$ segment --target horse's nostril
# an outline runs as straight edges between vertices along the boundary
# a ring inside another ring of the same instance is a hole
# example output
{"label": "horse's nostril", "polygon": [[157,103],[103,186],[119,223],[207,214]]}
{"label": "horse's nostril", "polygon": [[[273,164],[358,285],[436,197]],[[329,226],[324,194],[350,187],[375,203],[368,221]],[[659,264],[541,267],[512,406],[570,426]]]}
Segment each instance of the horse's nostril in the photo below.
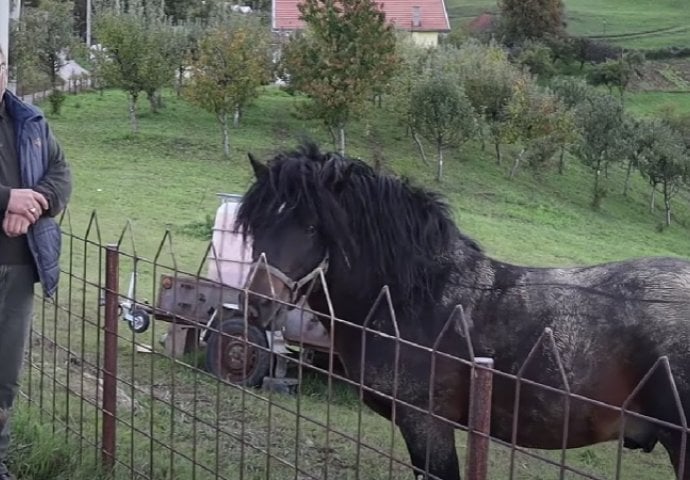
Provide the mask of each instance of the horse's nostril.
{"label": "horse's nostril", "polygon": [[259,318],[259,310],[255,307],[253,305],[249,305],[247,309],[247,314],[249,318]]}
{"label": "horse's nostril", "polygon": [[273,302],[273,300],[266,298],[260,297],[257,302],[260,307],[266,307],[271,306],[271,305]]}

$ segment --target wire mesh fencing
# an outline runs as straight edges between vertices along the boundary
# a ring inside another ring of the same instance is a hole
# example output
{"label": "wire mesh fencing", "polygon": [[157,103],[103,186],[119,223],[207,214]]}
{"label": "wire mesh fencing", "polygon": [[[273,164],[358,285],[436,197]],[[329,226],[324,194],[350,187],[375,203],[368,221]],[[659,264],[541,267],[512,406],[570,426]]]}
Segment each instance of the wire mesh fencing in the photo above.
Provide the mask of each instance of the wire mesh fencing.
{"label": "wire mesh fencing", "polygon": [[[414,337],[399,327],[389,291],[384,288],[371,307],[372,315],[357,321],[340,319],[327,300],[328,312],[312,310],[305,295],[283,306],[268,320],[250,318],[249,295],[260,295],[209,274],[223,270],[217,244],[209,243],[195,269],[183,269],[170,232],[164,234],[150,258],[140,254],[129,223],[112,243],[104,239],[95,213],[81,234],[73,229],[68,215],[63,218],[62,284],[53,300],[38,298],[21,395],[37,419],[74,447],[74,464],[92,465],[103,477],[122,479],[369,479],[434,478],[445,480],[576,478],[675,478],[672,463],[660,444],[651,455],[644,453],[665,438],[678,438],[677,478],[686,479],[687,419],[668,357],[661,356],[631,389],[605,398],[588,397],[575,384],[559,343],[559,332],[546,328],[520,362],[503,371],[496,364],[502,352],[476,352],[472,323],[459,306],[435,335]],[[674,408],[666,419],[649,416],[639,408],[638,396],[652,380]],[[305,288],[308,293],[316,289],[329,296],[324,273],[317,269]],[[272,270],[263,255],[252,265],[237,265],[251,276]],[[541,384],[533,379],[548,357],[553,381]],[[550,407],[537,411],[526,399],[539,399]],[[339,333],[358,340],[342,345]],[[455,343],[464,355],[453,354],[447,345]]]}

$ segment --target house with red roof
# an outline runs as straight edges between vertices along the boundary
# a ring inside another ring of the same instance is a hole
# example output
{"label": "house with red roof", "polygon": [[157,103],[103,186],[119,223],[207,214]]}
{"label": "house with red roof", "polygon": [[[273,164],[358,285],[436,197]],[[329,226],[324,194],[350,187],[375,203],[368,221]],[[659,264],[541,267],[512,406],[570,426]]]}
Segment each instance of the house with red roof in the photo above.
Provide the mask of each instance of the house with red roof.
{"label": "house with red roof", "polygon": [[[430,46],[437,46],[439,34],[450,32],[450,25],[444,0],[386,0],[379,2],[387,20],[398,29],[411,32],[412,40],[419,45]],[[300,18],[300,13],[297,7],[301,0],[272,0],[272,28],[275,33],[287,33],[303,29],[305,24]]]}

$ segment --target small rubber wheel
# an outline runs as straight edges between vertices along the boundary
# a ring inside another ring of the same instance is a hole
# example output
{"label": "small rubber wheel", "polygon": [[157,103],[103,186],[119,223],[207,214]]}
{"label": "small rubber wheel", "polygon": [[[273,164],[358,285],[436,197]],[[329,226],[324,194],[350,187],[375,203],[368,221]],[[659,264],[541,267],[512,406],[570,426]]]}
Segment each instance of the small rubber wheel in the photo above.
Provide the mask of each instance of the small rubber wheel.
{"label": "small rubber wheel", "polygon": [[206,369],[221,379],[237,385],[249,387],[258,387],[262,385],[264,377],[268,375],[270,368],[270,357],[266,335],[257,327],[249,325],[247,329],[248,340],[245,340],[245,328],[243,319],[228,319],[223,322],[220,328],[221,335],[217,332],[212,332],[207,343],[206,354]]}
{"label": "small rubber wheel", "polygon": [[129,323],[129,326],[132,331],[136,333],[142,333],[149,329],[150,323],[150,315],[145,311],[141,309],[135,309],[132,313],[132,319]]}

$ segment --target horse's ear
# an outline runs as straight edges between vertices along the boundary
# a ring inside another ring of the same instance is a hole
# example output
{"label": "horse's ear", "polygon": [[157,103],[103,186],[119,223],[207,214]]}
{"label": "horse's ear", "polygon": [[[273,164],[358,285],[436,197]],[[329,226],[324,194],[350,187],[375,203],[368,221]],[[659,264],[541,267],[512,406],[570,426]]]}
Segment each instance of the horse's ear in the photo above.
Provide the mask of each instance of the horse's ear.
{"label": "horse's ear", "polygon": [[256,178],[258,179],[268,170],[267,166],[261,163],[255,158],[253,154],[248,152],[248,157]]}

